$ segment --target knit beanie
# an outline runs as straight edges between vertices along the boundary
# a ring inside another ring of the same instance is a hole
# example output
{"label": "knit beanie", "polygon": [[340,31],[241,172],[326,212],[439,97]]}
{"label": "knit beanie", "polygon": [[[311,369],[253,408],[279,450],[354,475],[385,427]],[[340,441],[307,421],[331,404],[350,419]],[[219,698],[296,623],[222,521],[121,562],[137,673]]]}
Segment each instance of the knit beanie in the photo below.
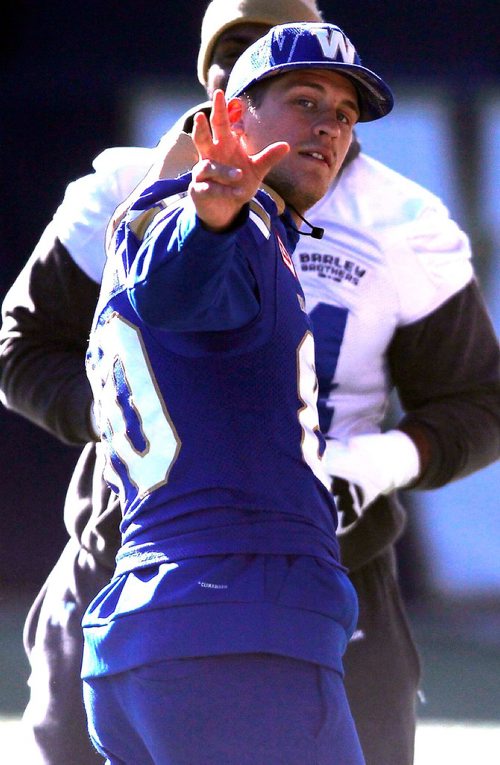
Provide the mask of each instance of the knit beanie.
{"label": "knit beanie", "polygon": [[241,23],[261,23],[270,27],[280,24],[297,21],[318,22],[323,21],[321,13],[317,7],[315,0],[212,0],[208,6],[202,22],[201,33],[201,41],[197,66],[198,79],[204,87],[207,83],[207,77],[215,44],[222,33],[229,28]]}

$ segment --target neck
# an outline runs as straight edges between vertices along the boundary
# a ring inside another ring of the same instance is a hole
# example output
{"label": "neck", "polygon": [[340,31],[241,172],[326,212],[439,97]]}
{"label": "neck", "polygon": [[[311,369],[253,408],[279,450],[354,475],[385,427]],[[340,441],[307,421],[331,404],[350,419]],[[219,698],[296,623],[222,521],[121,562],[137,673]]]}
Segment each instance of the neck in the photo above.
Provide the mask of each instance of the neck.
{"label": "neck", "polygon": [[[309,236],[315,239],[321,239],[324,234],[324,229],[313,225],[307,220],[305,218],[302,213],[295,208],[291,203],[285,201],[276,191],[266,184],[262,184],[261,188],[267,192],[271,196],[277,207],[279,215],[282,215],[286,208],[288,211],[292,220],[296,227],[296,231],[302,235]],[[309,232],[300,230],[303,222],[312,230]]]}

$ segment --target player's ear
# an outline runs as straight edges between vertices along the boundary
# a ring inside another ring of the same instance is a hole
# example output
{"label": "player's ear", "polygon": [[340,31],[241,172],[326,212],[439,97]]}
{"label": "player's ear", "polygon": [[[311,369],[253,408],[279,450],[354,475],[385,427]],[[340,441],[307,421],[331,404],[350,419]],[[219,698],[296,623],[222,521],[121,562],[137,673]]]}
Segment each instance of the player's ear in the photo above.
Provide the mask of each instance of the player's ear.
{"label": "player's ear", "polygon": [[246,103],[244,99],[237,97],[230,99],[227,105],[227,112],[231,128],[235,133],[240,134],[244,132],[243,119],[246,107]]}

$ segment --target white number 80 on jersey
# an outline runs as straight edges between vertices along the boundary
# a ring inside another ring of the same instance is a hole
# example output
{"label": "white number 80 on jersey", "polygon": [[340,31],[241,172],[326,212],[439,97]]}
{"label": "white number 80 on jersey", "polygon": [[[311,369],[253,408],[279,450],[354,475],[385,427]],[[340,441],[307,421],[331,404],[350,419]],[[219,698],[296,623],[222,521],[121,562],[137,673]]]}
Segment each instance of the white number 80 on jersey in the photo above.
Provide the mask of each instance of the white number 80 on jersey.
{"label": "white number 80 on jersey", "polygon": [[[106,451],[105,479],[119,494],[122,504],[126,498],[123,479],[115,468],[111,456],[112,452],[126,470],[128,480],[134,487],[140,499],[168,481],[169,474],[182,448],[181,441],[162,396],[149,360],[139,329],[118,314],[114,312],[101,327],[94,332],[87,360],[87,372],[94,396],[96,420]],[[304,459],[319,480],[329,488],[329,479],[324,470],[319,451],[317,401],[317,382],[314,365],[314,343],[312,333],[306,332],[297,350],[297,381],[299,398],[303,404],[296,413],[302,430],[301,448]],[[135,425],[132,437],[131,420]]]}

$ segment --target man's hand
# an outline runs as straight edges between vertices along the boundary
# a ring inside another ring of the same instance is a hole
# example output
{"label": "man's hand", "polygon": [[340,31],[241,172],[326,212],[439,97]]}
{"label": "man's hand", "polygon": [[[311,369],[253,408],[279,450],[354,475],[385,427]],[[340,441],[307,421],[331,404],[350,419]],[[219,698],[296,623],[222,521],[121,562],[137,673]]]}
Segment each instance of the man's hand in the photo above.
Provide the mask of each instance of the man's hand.
{"label": "man's hand", "polygon": [[254,155],[248,154],[238,134],[232,130],[227,107],[223,91],[217,90],[214,94],[210,123],[201,111],[195,117],[192,137],[200,159],[193,169],[189,193],[195,205],[198,216],[209,230],[222,231],[230,227],[242,208],[255,194],[269,170],[285,156],[289,150],[289,145],[285,142],[278,142],[270,145]]}
{"label": "man's hand", "polygon": [[334,439],[328,441],[323,459],[328,475],[342,479],[354,486],[353,505],[355,512],[359,514],[380,495],[386,495],[409,484],[419,476],[420,462],[418,449],[408,435],[398,430],[392,430],[385,433],[353,436],[344,443]]}

